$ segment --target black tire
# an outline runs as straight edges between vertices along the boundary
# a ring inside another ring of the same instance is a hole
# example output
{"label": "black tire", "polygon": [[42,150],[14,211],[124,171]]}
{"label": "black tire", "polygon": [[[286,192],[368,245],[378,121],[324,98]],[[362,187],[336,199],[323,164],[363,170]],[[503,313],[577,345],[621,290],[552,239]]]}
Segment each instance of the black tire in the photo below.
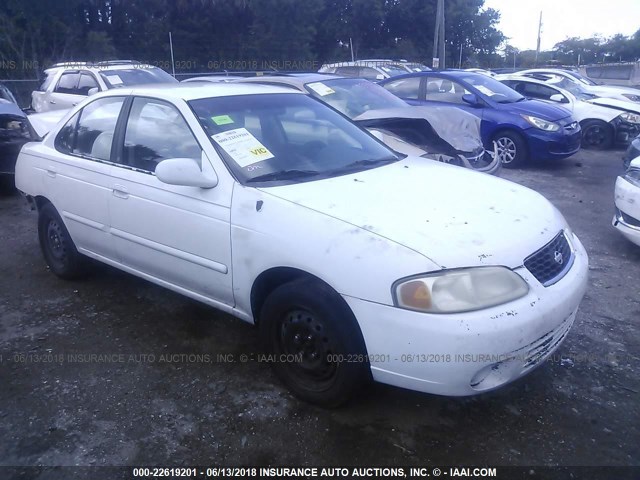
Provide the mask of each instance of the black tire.
{"label": "black tire", "polygon": [[528,154],[527,143],[521,135],[512,131],[505,130],[495,134],[493,138],[497,145],[498,154],[501,158],[503,166],[507,168],[517,168],[523,166],[528,160]]}
{"label": "black tire", "polygon": [[14,175],[4,174],[0,174],[0,196],[13,196],[16,192],[14,177]]}
{"label": "black tire", "polygon": [[610,148],[613,144],[613,132],[611,126],[605,122],[600,120],[588,120],[582,123],[582,139],[581,146],[586,149],[594,149],[601,150]]}
{"label": "black tire", "polygon": [[39,209],[38,226],[38,233],[40,246],[46,262],[52,272],[61,278],[69,280],[80,278],[86,274],[87,270],[87,258],[79,253],[60,216],[52,204],[47,203]]}
{"label": "black tire", "polygon": [[[301,279],[279,286],[267,298],[260,312],[260,335],[266,352],[276,360],[272,363],[275,373],[294,395],[306,401],[326,407],[336,407],[347,401],[372,378],[362,334],[355,318],[343,299],[333,290],[321,282],[310,279]],[[284,355],[300,355],[301,361],[278,361]]]}

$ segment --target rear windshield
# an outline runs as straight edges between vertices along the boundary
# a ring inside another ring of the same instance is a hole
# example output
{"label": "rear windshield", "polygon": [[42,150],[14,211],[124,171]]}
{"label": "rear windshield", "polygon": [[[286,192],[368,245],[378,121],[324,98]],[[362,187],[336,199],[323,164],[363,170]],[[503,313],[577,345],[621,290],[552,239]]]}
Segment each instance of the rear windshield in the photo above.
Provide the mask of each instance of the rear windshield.
{"label": "rear windshield", "polygon": [[100,73],[108,88],[120,88],[126,86],[161,83],[177,83],[177,80],[160,68],[141,65],[132,68],[122,69],[101,70]]}

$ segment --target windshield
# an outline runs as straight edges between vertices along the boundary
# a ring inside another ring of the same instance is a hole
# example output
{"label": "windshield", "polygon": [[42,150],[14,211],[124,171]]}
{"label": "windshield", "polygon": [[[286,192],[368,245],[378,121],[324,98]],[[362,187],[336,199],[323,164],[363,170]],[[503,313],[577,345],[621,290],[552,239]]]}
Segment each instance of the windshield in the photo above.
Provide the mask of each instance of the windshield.
{"label": "windshield", "polygon": [[586,85],[593,86],[597,85],[595,82],[588,78],[580,74],[581,73],[571,71],[570,73],[568,70],[567,74],[575,78],[582,83]]}
{"label": "windshield", "polygon": [[336,79],[305,84],[305,88],[315,97],[331,106],[352,119],[369,110],[374,110],[394,108],[408,107],[408,104],[389,92],[383,87],[364,79]]}
{"label": "windshield", "polygon": [[258,185],[262,183],[281,182],[291,183],[314,180],[351,173],[397,161],[399,157],[381,143],[336,112],[309,96],[298,94],[266,94],[209,98],[190,101],[189,104],[215,147],[242,184]]}
{"label": "windshield", "polygon": [[580,100],[588,100],[596,97],[594,95],[587,92],[582,84],[573,81],[564,77],[557,77],[561,80],[553,82],[553,84],[568,91]]}
{"label": "windshield", "polygon": [[378,66],[379,69],[383,71],[391,77],[397,76],[399,75],[403,75],[407,73],[407,71],[402,65],[392,64],[386,64]]}
{"label": "windshield", "polygon": [[412,73],[414,72],[431,71],[431,69],[425,65],[424,64],[416,63],[406,63],[401,65],[408,71]]}
{"label": "windshield", "polygon": [[513,103],[524,100],[524,97],[509,87],[487,75],[481,74],[471,74],[473,75],[463,76],[462,79],[477,89],[481,93],[497,103]]}
{"label": "windshield", "polygon": [[177,83],[177,80],[160,68],[141,65],[140,66],[124,69],[101,70],[100,74],[109,88],[119,88],[127,86],[158,83]]}

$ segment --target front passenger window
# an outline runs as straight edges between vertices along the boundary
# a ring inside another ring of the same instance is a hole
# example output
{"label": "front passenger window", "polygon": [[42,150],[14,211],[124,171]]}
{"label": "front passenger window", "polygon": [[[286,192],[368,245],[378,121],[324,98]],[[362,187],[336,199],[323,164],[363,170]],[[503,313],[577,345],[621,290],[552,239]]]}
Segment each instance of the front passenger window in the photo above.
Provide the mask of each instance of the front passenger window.
{"label": "front passenger window", "polygon": [[177,158],[192,158],[200,167],[202,150],[185,120],[177,109],[171,105],[159,100],[146,98],[137,98],[133,101],[126,129],[124,149],[124,163],[132,167],[150,172],[154,172],[158,163],[164,159]]}

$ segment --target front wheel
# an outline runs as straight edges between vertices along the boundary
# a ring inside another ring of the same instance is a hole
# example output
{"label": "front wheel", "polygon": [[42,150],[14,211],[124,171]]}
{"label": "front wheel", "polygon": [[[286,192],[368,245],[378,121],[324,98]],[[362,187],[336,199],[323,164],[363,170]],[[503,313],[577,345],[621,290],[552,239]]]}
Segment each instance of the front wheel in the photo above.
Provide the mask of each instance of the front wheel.
{"label": "front wheel", "polygon": [[276,376],[298,397],[306,401],[328,407],[338,406],[353,396],[370,378],[370,370],[363,338],[356,320],[345,302],[335,291],[318,281],[302,279],[279,286],[267,298],[261,310],[260,319],[260,333],[266,352],[270,355]]}
{"label": "front wheel", "polygon": [[86,258],[78,252],[74,243],[59,214],[52,204],[48,203],[40,207],[38,221],[38,231],[40,246],[47,264],[52,272],[63,279],[75,279],[83,276],[86,272]]}
{"label": "front wheel", "polygon": [[587,120],[582,125],[582,147],[590,149],[606,149],[612,146],[613,140],[613,133],[611,127],[606,122],[599,120]]}
{"label": "front wheel", "polygon": [[528,158],[527,146],[525,141],[521,135],[515,132],[509,131],[502,131],[495,135],[493,140],[496,144],[497,154],[504,167],[509,168],[515,168],[523,166],[526,162]]}

